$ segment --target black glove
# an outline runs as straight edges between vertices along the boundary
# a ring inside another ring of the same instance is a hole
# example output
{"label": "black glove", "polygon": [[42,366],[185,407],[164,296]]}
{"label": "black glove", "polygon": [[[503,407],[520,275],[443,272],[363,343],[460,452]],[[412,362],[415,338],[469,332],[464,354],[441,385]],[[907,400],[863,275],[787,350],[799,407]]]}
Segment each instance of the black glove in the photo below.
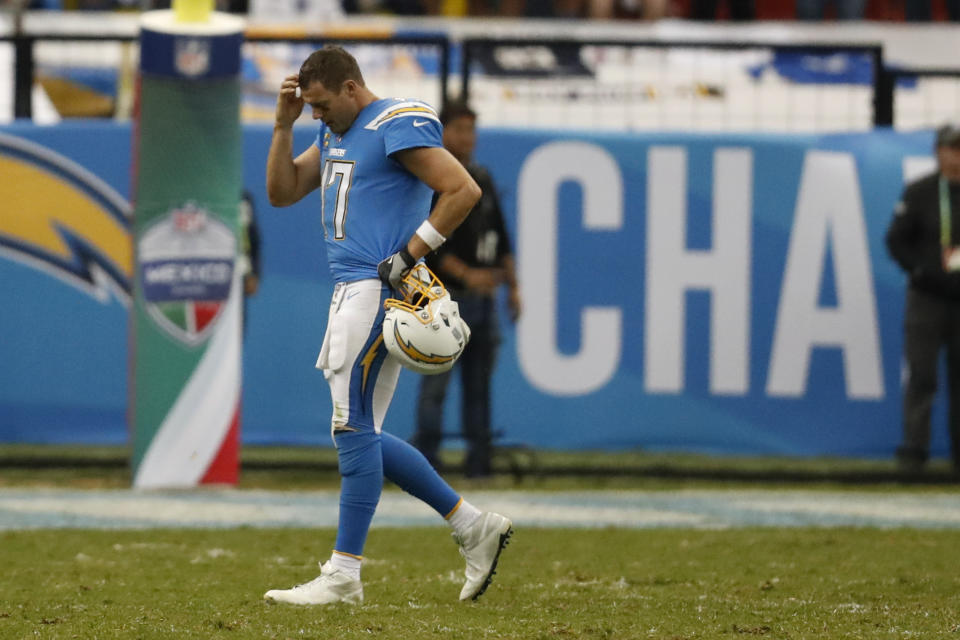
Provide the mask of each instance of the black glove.
{"label": "black glove", "polygon": [[395,290],[399,289],[402,280],[416,263],[416,261],[405,247],[404,248],[380,262],[378,266],[378,274],[381,281]]}

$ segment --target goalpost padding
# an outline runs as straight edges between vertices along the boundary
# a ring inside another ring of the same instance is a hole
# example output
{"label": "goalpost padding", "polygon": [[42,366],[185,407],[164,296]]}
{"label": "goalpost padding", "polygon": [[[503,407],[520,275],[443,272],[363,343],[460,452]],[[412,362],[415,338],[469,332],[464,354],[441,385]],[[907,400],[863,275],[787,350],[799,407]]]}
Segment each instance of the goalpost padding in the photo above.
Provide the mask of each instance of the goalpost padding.
{"label": "goalpost padding", "polygon": [[131,315],[130,412],[133,486],[146,488],[187,487],[203,483],[236,483],[238,475],[242,287],[237,262],[238,210],[242,189],[242,158],[240,116],[240,68],[243,20],[218,12],[186,23],[173,10],[144,13],[141,25],[141,55],[134,156],[134,235],[136,267]]}

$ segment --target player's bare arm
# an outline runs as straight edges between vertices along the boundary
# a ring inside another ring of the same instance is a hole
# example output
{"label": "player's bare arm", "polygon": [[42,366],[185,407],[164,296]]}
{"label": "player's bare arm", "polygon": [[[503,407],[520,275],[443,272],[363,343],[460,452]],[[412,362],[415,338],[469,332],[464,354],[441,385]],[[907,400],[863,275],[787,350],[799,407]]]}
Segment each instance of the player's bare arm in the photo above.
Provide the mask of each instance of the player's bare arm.
{"label": "player's bare arm", "polygon": [[418,147],[397,152],[396,158],[404,167],[439,195],[429,217],[411,238],[403,249],[382,261],[378,267],[378,272],[382,281],[395,289],[415,262],[440,245],[462,222],[481,196],[480,188],[466,170],[449,151],[440,147]]}
{"label": "player's bare arm", "polygon": [[296,74],[285,77],[278,95],[273,134],[266,167],[268,199],[272,205],[279,207],[292,205],[300,200],[308,193],[320,185],[321,171],[319,164],[320,152],[314,145],[293,159],[293,125],[303,109],[304,101],[297,93],[298,85]]}
{"label": "player's bare arm", "polygon": [[[408,149],[398,153],[397,158],[407,170],[416,176],[438,194],[435,206],[428,219],[430,223],[438,233],[447,238],[464,220],[481,196],[481,189],[462,165],[446,149],[438,147]],[[431,249],[424,239],[415,234],[407,245],[407,250],[414,259],[418,259],[426,255]]]}

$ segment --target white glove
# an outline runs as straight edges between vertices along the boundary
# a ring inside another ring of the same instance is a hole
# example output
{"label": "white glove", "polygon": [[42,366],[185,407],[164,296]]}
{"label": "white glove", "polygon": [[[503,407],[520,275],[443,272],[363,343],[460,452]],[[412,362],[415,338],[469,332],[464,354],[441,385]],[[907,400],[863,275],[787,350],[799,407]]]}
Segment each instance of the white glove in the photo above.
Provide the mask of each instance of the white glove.
{"label": "white glove", "polygon": [[381,281],[389,286],[394,290],[398,290],[403,279],[414,265],[416,261],[405,247],[404,248],[380,262],[378,266],[378,274]]}

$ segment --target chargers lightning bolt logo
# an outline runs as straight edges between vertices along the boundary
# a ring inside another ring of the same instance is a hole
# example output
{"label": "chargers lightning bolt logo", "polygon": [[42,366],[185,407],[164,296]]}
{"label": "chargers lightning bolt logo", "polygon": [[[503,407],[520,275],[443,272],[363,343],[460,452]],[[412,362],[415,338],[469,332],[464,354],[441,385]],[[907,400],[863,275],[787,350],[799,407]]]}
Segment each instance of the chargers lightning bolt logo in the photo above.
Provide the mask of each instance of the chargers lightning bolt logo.
{"label": "chargers lightning bolt logo", "polygon": [[41,270],[106,303],[112,290],[123,303],[128,303],[133,260],[130,224],[131,210],[129,203],[105,182],[73,161],[31,141],[0,133],[0,238],[0,256],[7,257]]}

